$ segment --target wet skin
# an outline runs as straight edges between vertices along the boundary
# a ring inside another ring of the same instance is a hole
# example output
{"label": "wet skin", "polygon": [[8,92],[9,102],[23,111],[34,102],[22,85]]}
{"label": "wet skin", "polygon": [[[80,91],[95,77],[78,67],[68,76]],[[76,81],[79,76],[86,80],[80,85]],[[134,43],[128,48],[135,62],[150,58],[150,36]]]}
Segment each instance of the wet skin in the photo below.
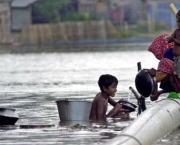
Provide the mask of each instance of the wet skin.
{"label": "wet skin", "polygon": [[178,27],[174,32],[172,35],[172,36],[166,38],[166,39],[169,43],[174,42],[174,46],[173,51],[174,56],[179,56],[180,54],[180,16],[176,16],[176,20]]}
{"label": "wet skin", "polygon": [[[114,97],[116,92],[117,92],[117,83],[113,82],[107,89],[104,85],[103,90],[103,92],[98,93],[94,99],[92,103],[91,111],[90,114],[89,118],[92,120],[96,119],[103,119],[109,117],[115,117],[113,118],[120,117],[124,117],[129,118],[129,115],[128,110],[123,109],[121,105],[115,101],[112,97]],[[107,110],[108,106],[108,103],[115,107],[106,115]]]}

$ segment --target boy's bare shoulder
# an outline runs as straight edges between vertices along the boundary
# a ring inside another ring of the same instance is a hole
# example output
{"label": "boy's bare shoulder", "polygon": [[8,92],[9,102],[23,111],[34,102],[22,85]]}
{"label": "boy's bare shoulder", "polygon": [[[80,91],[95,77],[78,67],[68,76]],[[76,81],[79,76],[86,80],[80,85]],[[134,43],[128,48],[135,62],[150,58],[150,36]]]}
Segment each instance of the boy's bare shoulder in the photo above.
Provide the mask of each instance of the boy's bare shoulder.
{"label": "boy's bare shoulder", "polygon": [[105,100],[102,94],[100,93],[99,93],[95,96],[94,100],[97,101],[105,101]]}

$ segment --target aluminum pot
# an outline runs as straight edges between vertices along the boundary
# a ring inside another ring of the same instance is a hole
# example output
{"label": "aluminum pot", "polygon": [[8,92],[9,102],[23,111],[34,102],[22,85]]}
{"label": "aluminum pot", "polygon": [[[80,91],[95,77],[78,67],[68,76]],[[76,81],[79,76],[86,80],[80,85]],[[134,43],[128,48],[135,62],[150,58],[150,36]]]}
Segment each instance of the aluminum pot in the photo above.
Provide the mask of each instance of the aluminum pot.
{"label": "aluminum pot", "polygon": [[89,116],[91,108],[91,106],[92,102],[88,101],[78,101],[70,100],[64,99],[66,100],[60,100],[56,101],[57,106],[60,120],[62,121],[73,120],[89,120]]}
{"label": "aluminum pot", "polygon": [[0,125],[14,125],[17,121],[19,118],[17,114],[15,113],[15,109],[7,108],[0,108]]}

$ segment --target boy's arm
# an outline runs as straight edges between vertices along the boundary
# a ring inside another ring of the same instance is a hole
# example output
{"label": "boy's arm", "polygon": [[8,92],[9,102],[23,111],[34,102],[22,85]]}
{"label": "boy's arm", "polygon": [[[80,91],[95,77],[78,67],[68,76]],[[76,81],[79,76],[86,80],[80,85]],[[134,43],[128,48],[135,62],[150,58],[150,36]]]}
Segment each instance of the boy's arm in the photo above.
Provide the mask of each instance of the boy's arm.
{"label": "boy's arm", "polygon": [[179,40],[175,38],[173,38],[173,42],[177,44],[178,45],[180,45],[180,40]]}
{"label": "boy's arm", "polygon": [[171,36],[167,36],[165,39],[167,42],[168,40],[168,44],[169,43],[173,42],[173,38],[175,38],[176,30],[178,29],[176,29]]}
{"label": "boy's arm", "polygon": [[180,29],[176,29],[172,35],[171,39],[169,39],[171,40],[167,42],[173,42],[179,45],[180,45],[180,39],[179,41],[180,37],[178,38],[176,38],[176,33],[179,33],[180,31]]}
{"label": "boy's arm", "polygon": [[109,97],[108,99],[108,103],[109,103],[113,106],[115,106],[117,103],[113,98]]}
{"label": "boy's arm", "polygon": [[176,31],[179,29],[176,29],[171,36],[171,37],[175,38]]}

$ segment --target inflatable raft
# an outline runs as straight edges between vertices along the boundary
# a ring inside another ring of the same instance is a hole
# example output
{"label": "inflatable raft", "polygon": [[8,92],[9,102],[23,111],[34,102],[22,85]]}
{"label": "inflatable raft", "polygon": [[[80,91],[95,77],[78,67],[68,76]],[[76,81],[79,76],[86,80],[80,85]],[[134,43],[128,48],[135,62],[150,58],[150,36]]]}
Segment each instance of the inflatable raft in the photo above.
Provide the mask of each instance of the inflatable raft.
{"label": "inflatable raft", "polygon": [[139,116],[126,128],[116,137],[108,142],[107,141],[107,145],[109,144],[114,145],[150,145],[155,142],[162,138],[176,129],[180,126],[180,99],[164,99],[160,101],[157,101],[156,103],[146,110]]}

